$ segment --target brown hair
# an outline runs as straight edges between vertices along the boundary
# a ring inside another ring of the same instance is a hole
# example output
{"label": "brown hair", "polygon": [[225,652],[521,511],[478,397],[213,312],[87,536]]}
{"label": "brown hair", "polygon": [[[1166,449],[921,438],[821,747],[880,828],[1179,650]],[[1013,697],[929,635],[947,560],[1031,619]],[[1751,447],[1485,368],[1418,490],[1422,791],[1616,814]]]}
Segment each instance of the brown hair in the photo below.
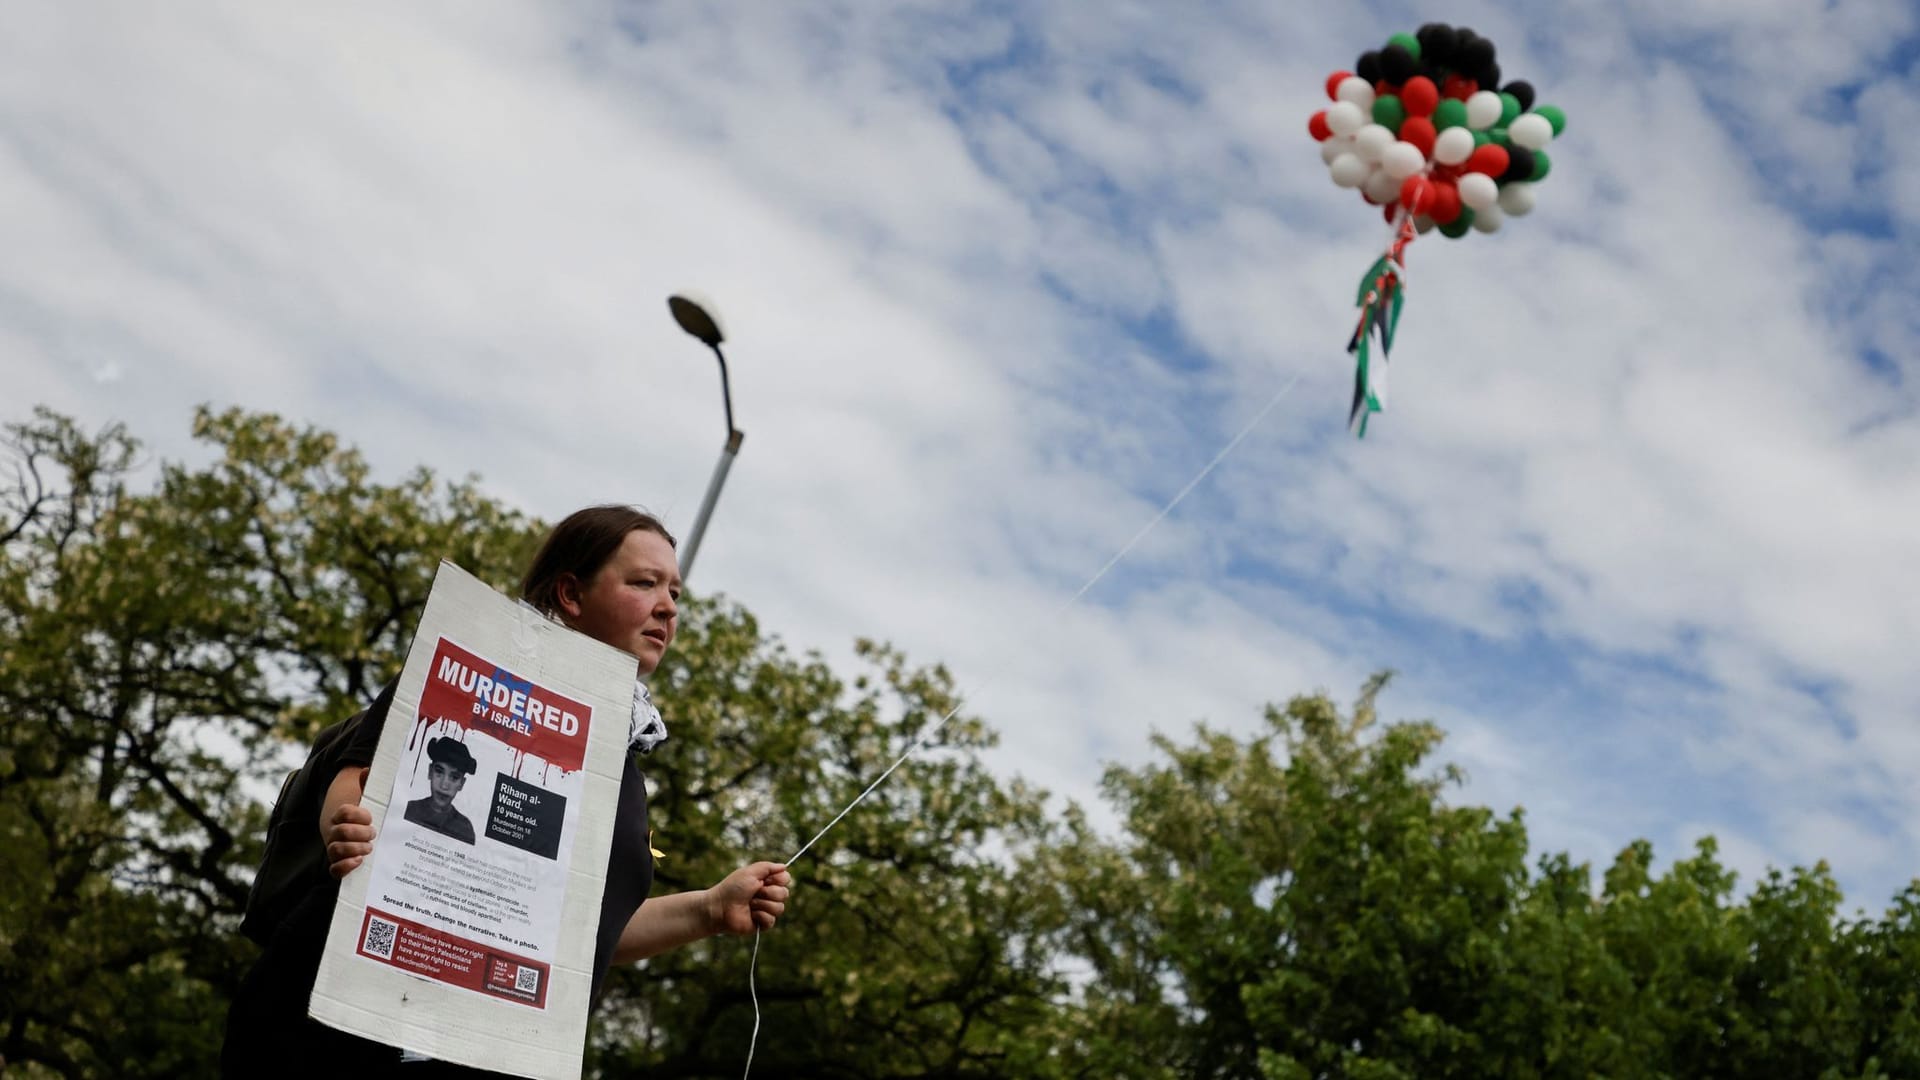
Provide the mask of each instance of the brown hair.
{"label": "brown hair", "polygon": [[570,575],[583,585],[591,580],[622,545],[628,533],[639,530],[652,532],[664,538],[671,547],[677,544],[658,517],[626,505],[609,504],[584,508],[569,515],[550,531],[520,584],[522,598],[548,614],[560,613],[559,588],[563,579]]}

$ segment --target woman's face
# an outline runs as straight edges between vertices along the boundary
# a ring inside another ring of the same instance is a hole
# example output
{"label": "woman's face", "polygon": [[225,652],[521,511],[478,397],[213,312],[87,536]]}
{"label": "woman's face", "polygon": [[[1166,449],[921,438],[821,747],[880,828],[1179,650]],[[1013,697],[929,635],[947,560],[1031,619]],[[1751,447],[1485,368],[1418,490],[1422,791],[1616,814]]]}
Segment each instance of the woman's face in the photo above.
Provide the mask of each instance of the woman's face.
{"label": "woman's face", "polygon": [[569,580],[558,596],[567,622],[578,630],[637,657],[640,675],[650,675],[659,665],[677,630],[677,601],[682,588],[674,549],[661,535],[647,530],[628,531],[621,545],[590,581],[582,585]]}

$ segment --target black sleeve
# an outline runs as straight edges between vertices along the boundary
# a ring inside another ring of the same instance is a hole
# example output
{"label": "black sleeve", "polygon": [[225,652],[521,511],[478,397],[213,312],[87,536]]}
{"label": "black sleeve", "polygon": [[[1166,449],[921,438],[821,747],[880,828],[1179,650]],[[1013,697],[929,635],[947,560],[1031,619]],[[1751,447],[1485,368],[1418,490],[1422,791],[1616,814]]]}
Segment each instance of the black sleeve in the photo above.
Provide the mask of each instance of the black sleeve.
{"label": "black sleeve", "polygon": [[338,760],[340,769],[351,766],[371,766],[382,731],[393,702],[398,679],[390,680],[365,712],[355,717],[344,733]]}
{"label": "black sleeve", "polygon": [[[370,764],[398,681],[388,684],[367,710],[320,733],[301,769],[290,776],[273,808],[262,865],[251,887],[241,931],[264,946],[291,920],[291,913],[313,893],[330,897],[338,887],[328,873],[320,836],[320,819],[327,790],[342,767]],[[318,922],[318,941],[325,938],[324,922]],[[329,910],[325,903],[312,906],[315,913]]]}

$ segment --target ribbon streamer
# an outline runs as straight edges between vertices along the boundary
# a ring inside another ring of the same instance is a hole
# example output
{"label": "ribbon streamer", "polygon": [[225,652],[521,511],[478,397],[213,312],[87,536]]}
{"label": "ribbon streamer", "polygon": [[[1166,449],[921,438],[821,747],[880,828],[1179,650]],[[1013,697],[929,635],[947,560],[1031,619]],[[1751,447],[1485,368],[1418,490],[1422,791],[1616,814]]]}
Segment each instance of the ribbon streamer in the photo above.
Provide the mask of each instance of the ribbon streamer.
{"label": "ribbon streamer", "polygon": [[[1355,356],[1355,384],[1348,425],[1357,437],[1364,438],[1369,417],[1384,410],[1387,391],[1387,365],[1405,294],[1404,249],[1418,235],[1410,216],[1402,212],[1395,224],[1395,236],[1386,253],[1376,260],[1361,280],[1355,300],[1361,312],[1346,350]],[[1377,361],[1373,350],[1377,340]]]}

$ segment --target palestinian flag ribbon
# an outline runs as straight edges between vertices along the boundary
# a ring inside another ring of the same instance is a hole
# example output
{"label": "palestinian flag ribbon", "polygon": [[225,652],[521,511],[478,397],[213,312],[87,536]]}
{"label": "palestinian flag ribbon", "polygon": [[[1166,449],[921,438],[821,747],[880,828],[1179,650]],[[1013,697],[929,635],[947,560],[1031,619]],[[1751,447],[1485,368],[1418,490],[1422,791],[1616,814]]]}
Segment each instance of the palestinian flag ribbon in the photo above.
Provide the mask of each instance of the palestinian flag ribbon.
{"label": "palestinian flag ribbon", "polygon": [[[1356,299],[1361,314],[1347,349],[1356,359],[1354,394],[1349,419],[1349,428],[1359,437],[1364,437],[1369,416],[1384,410],[1387,387],[1387,368],[1391,346],[1404,299],[1404,267],[1400,260],[1402,242],[1376,261],[1361,281]],[[1374,352],[1376,339],[1378,348],[1377,361]]]}

